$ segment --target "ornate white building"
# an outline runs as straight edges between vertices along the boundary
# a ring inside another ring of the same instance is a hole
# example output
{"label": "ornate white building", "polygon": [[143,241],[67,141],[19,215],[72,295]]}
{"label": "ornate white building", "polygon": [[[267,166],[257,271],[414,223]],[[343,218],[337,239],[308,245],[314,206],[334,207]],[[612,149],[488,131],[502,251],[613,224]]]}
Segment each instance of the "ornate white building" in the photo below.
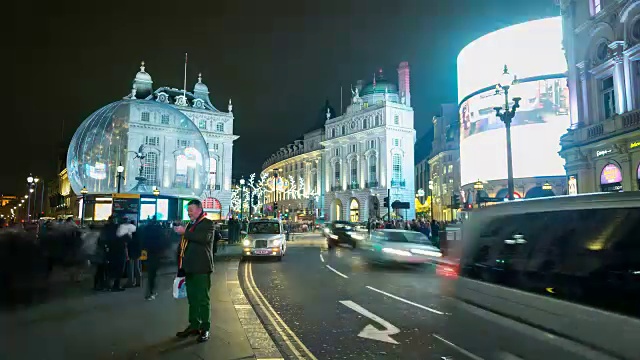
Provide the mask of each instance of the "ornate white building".
{"label": "ornate white building", "polygon": [[570,194],[605,191],[631,191],[640,189],[640,3],[636,0],[585,0],[581,1],[563,0],[561,6],[563,18],[564,46],[569,69],[568,78],[572,119],[572,126],[562,138],[560,155],[566,160],[566,168]]}
{"label": "ornate white building", "polygon": [[[285,174],[291,173],[304,178],[309,190],[323,209],[324,219],[328,221],[338,220],[365,221],[370,218],[378,218],[387,215],[387,209],[382,206],[388,190],[391,190],[391,201],[409,202],[410,209],[396,211],[398,215],[412,220],[415,216],[414,191],[414,147],[415,141],[414,116],[410,101],[410,80],[408,63],[402,62],[398,69],[399,85],[385,80],[381,69],[366,86],[360,80],[352,93],[351,103],[344,114],[337,117],[327,103],[324,127],[305,134],[302,141],[286,147],[270,157],[265,164],[262,172],[280,169]],[[280,211],[286,207],[282,199],[278,201]],[[300,169],[300,161],[309,159]]]}
{"label": "ornate white building", "polygon": [[[222,112],[215,108],[210,99],[208,87],[203,83],[200,74],[192,92],[182,89],[163,87],[154,90],[151,76],[147,73],[143,62],[134,80],[131,92],[125,99],[141,99],[155,101],[172,106],[187,116],[196,126],[204,138],[209,152],[209,172],[207,184],[203,184],[204,191],[200,197],[207,212],[214,218],[225,217],[231,205],[231,184],[233,141],[239,138],[233,132],[233,116],[231,100],[228,101],[228,112]],[[144,111],[144,109],[137,109],[136,116],[137,121],[151,128],[160,128],[170,125],[171,119],[168,114]],[[153,154],[147,157],[144,171],[149,186],[161,183],[167,179],[156,179],[160,173],[158,163],[153,161]],[[140,136],[140,142],[146,146],[155,147],[161,146],[161,139],[157,136],[146,132]],[[176,139],[176,147],[190,147],[189,139]],[[128,173],[135,169],[127,169]]]}

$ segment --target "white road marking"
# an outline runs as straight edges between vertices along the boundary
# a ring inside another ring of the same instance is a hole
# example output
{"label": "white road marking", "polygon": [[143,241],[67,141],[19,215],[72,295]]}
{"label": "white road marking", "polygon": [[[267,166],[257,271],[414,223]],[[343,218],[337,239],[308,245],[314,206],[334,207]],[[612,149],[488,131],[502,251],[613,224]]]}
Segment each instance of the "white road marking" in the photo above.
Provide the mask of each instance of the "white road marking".
{"label": "white road marking", "polygon": [[361,306],[352,301],[340,301],[340,303],[365,316],[376,322],[384,327],[384,330],[380,330],[371,325],[367,325],[358,335],[360,337],[371,339],[394,344],[398,344],[399,343],[389,336],[400,332],[400,329],[399,329],[385,320],[365,309]]}
{"label": "white road marking", "polygon": [[329,265],[325,265],[326,267],[340,276],[342,276],[344,278],[348,278],[348,276],[338,271]]}
{"label": "white road marking", "polygon": [[473,360],[484,360],[484,359],[450,342],[444,339],[436,334],[432,334],[434,337],[438,339],[457,350]]}
{"label": "white road marking", "polygon": [[326,262],[325,261],[322,254],[320,254],[320,258],[322,262]]}
{"label": "white road marking", "polygon": [[445,313],[425,306],[418,304],[397,296],[369,286],[365,286],[369,289],[378,292],[387,296],[406,303],[417,307],[426,310],[440,315],[444,315]]}

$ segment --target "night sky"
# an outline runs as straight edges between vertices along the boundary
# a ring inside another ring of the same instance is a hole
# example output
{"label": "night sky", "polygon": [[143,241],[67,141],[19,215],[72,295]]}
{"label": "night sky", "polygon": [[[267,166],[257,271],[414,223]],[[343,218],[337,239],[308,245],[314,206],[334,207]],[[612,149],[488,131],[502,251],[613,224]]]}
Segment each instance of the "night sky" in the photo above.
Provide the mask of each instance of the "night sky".
{"label": "night sky", "polygon": [[[463,46],[482,34],[520,22],[559,14],[553,0],[382,0],[259,1],[221,0],[197,2],[164,1],[128,2],[35,2],[26,0],[14,5],[13,26],[5,36],[4,50],[6,87],[10,93],[4,103],[10,110],[2,122],[0,194],[22,193],[29,171],[50,180],[55,175],[57,153],[67,146],[77,126],[95,110],[128,94],[141,60],[145,61],[156,88],[161,86],[182,87],[184,52],[189,54],[187,88],[191,91],[200,71],[211,92],[211,100],[218,109],[225,111],[228,99],[233,98],[235,120],[234,132],[241,138],[234,143],[233,177],[260,171],[263,161],[282,146],[299,137],[315,123],[326,99],[338,110],[340,105],[340,87],[344,86],[344,107],[349,103],[349,86],[359,79],[369,80],[376,69],[383,68],[388,78],[396,81],[398,63],[405,60],[411,64],[411,91],[418,137],[427,134],[441,103],[456,102],[456,56]],[[486,69],[498,75],[501,69]]]}

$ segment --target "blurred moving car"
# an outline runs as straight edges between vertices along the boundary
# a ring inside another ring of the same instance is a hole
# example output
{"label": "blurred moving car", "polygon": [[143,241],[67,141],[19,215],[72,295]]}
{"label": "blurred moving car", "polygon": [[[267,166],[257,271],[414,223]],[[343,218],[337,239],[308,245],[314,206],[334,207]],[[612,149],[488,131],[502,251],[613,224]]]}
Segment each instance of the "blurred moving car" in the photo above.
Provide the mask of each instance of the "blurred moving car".
{"label": "blurred moving car", "polygon": [[535,199],[500,204],[477,211],[462,227],[462,253],[459,264],[443,263],[436,271],[453,284],[453,295],[445,303],[449,319],[438,335],[452,344],[483,359],[636,359],[640,358],[640,220],[640,192],[624,192]]}
{"label": "blurred moving car", "polygon": [[366,232],[358,231],[356,224],[346,221],[335,220],[329,226],[325,228],[324,233],[327,240],[327,244],[330,249],[335,247],[339,244],[345,244],[349,245],[353,248],[357,248],[357,242],[360,241],[365,240],[368,234]]}
{"label": "blurred moving car", "polygon": [[363,247],[366,251],[367,259],[372,263],[389,263],[418,264],[431,263],[435,262],[441,258],[442,254],[438,248],[432,245],[427,236],[419,232],[406,230],[386,229],[380,229],[372,232],[369,240],[362,243]]}
{"label": "blurred moving car", "polygon": [[285,254],[287,245],[283,224],[278,220],[263,219],[265,220],[254,220],[248,223],[248,231],[241,232],[247,237],[243,240],[243,259],[250,257],[276,257],[280,262]]}

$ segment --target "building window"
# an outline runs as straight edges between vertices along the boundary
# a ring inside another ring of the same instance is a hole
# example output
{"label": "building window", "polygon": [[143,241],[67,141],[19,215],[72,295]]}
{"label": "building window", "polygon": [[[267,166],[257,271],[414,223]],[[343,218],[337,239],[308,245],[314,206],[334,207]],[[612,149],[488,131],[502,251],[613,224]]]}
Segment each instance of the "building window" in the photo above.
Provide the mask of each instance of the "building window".
{"label": "building window", "polygon": [[402,158],[400,154],[393,154],[392,159],[392,179],[395,181],[401,181],[402,179]]}
{"label": "building window", "polygon": [[380,115],[375,115],[375,126],[379,126],[380,124]]}
{"label": "building window", "polygon": [[362,127],[363,129],[367,129],[368,127],[368,118],[365,118],[362,123]]}
{"label": "building window", "polygon": [[177,147],[182,148],[189,147],[191,145],[190,141],[186,140],[182,140],[178,139],[177,142]]}
{"label": "building window", "polygon": [[399,147],[400,145],[400,140],[396,138],[394,138],[392,142],[393,142],[393,146],[395,147]]}
{"label": "building window", "polygon": [[334,148],[334,156],[340,156],[340,148],[336,148],[335,150]]}
{"label": "building window", "polygon": [[448,166],[448,173],[453,173],[453,166],[454,165],[450,164]]}
{"label": "building window", "polygon": [[337,129],[333,128],[331,130],[331,137],[334,138],[336,137],[336,130]]}
{"label": "building window", "polygon": [[376,170],[376,157],[374,156],[370,156],[368,160],[368,165],[369,169],[368,180],[370,182],[375,182],[377,177]]}
{"label": "building window", "polygon": [[154,152],[147,152],[145,159],[145,163],[143,167],[143,175],[146,179],[145,184],[150,187],[156,186],[157,184],[156,173],[157,175],[157,166],[158,154]]}
{"label": "building window", "polygon": [[209,175],[208,179],[209,181],[210,190],[216,190],[215,184],[216,185],[217,164],[217,160],[214,158],[210,158],[209,160],[210,164]]}
{"label": "building window", "polygon": [[145,136],[145,139],[144,144],[150,146],[159,146],[159,137],[149,136]]}
{"label": "building window", "polygon": [[141,115],[141,121],[145,122],[149,122],[150,120],[150,113],[148,112],[142,112]]}
{"label": "building window", "polygon": [[216,131],[219,132],[224,132],[224,123],[220,122],[219,121],[216,125]]}
{"label": "building window", "polygon": [[215,143],[208,143],[207,145],[209,150],[212,150],[217,151],[218,149],[219,144]]}
{"label": "building window", "polygon": [[351,144],[350,147],[350,152],[353,153],[357,152],[357,144]]}
{"label": "building window", "polygon": [[590,5],[592,17],[598,14],[602,9],[601,0],[590,0]]}
{"label": "building window", "polygon": [[334,164],[334,186],[339,186],[340,184],[340,164],[341,163],[337,162],[335,163]]}
{"label": "building window", "polygon": [[165,114],[164,113],[161,117],[161,124],[166,125],[170,124],[169,123],[169,115]]}
{"label": "building window", "polygon": [[346,135],[347,131],[346,133],[346,126],[343,125],[341,128],[341,135]]}
{"label": "building window", "polygon": [[604,119],[608,119],[612,117],[615,113],[615,97],[614,88],[613,77],[609,77],[601,80],[601,95],[603,110]]}
{"label": "building window", "polygon": [[198,124],[199,129],[207,129],[207,121],[205,120],[200,120],[199,119]]}
{"label": "building window", "polygon": [[374,149],[375,147],[375,140],[369,140],[368,143],[368,149]]}
{"label": "building window", "polygon": [[393,121],[394,125],[399,125],[400,121],[399,119],[399,115],[395,114],[397,115],[394,115],[394,119]]}
{"label": "building window", "polygon": [[358,162],[355,158],[351,160],[351,170],[350,179],[352,184],[357,183],[358,181]]}

